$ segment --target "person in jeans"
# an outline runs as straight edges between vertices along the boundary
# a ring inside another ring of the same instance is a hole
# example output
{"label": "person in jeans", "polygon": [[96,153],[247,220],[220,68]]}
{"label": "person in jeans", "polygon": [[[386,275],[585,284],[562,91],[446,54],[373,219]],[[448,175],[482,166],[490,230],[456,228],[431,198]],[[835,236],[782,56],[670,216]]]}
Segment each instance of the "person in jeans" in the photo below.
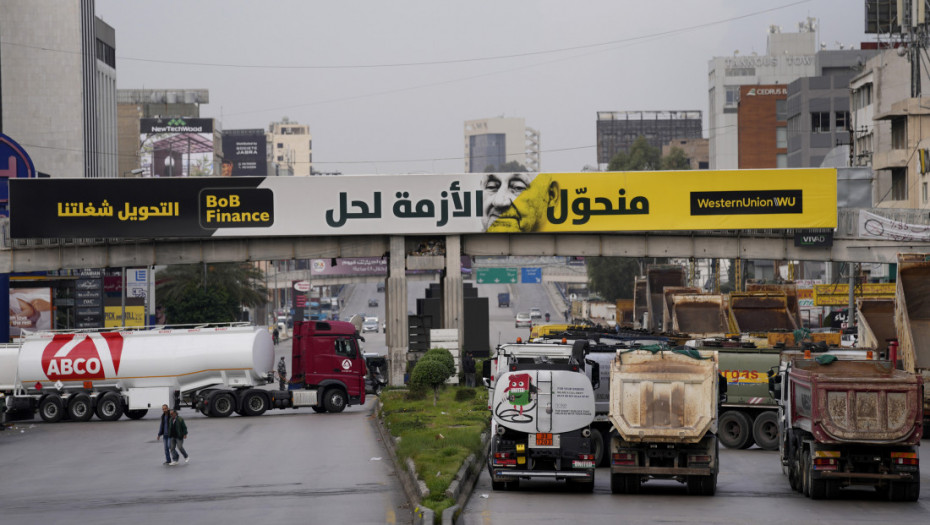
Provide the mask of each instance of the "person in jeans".
{"label": "person in jeans", "polygon": [[171,458],[169,450],[170,440],[168,429],[170,418],[169,408],[167,404],[162,406],[162,414],[160,420],[160,425],[157,437],[163,439],[165,457],[166,457],[165,465],[171,464]]}
{"label": "person in jeans", "polygon": [[168,431],[171,441],[170,449],[172,457],[171,465],[177,465],[179,458],[178,449],[183,455],[187,464],[190,458],[183,445],[184,439],[186,439],[188,431],[184,420],[178,415],[176,410],[171,410],[168,426]]}
{"label": "person in jeans", "polygon": [[462,362],[465,379],[466,387],[475,387],[475,382],[476,364],[472,352],[467,352]]}

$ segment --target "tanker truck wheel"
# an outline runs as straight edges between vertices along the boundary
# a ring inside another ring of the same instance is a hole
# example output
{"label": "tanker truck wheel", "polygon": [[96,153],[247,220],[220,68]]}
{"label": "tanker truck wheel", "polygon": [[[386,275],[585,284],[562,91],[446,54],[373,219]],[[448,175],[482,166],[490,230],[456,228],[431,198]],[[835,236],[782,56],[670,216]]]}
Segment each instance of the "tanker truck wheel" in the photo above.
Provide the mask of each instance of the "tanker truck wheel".
{"label": "tanker truck wheel", "polygon": [[242,400],[242,412],[247,416],[260,416],[267,410],[268,406],[267,398],[259,391],[254,389],[246,392]]}
{"label": "tanker truck wheel", "polygon": [[311,406],[311,409],[316,413],[324,413],[326,412],[326,408],[321,406]]}
{"label": "tanker truck wheel", "polygon": [[99,419],[105,421],[116,421],[123,415],[123,406],[121,397],[117,394],[113,392],[107,392],[98,398],[96,410],[96,414]]}
{"label": "tanker truck wheel", "polygon": [[752,426],[748,417],[744,413],[734,410],[730,410],[723,413],[719,418],[718,431],[718,437],[721,443],[729,448],[738,449],[745,449],[751,447],[754,443],[752,436]]}
{"label": "tanker truck wheel", "polygon": [[759,414],[755,419],[752,426],[752,433],[754,441],[764,450],[777,450],[779,445],[779,432],[776,413],[773,411],[766,411]]}
{"label": "tanker truck wheel", "polygon": [[214,417],[228,417],[235,411],[235,404],[231,394],[224,392],[217,392],[212,396],[209,404],[210,408],[210,415]]}
{"label": "tanker truck wheel", "polygon": [[594,463],[595,467],[607,466],[609,455],[606,451],[606,444],[600,431],[592,428],[590,439],[593,446]]}
{"label": "tanker truck wheel", "polygon": [[125,414],[129,419],[134,420],[138,420],[142,418],[147,415],[148,409],[124,409]]}
{"label": "tanker truck wheel", "polygon": [[88,421],[94,414],[90,397],[86,394],[83,393],[72,396],[68,404],[68,415],[71,420],[76,421]]}
{"label": "tanker truck wheel", "polygon": [[44,422],[53,423],[60,421],[64,415],[63,410],[63,406],[61,398],[56,394],[50,394],[42,399],[38,408],[40,416]]}
{"label": "tanker truck wheel", "polygon": [[342,412],[345,408],[347,404],[347,400],[345,392],[341,388],[335,387],[328,389],[324,395],[324,407],[329,412],[335,413]]}

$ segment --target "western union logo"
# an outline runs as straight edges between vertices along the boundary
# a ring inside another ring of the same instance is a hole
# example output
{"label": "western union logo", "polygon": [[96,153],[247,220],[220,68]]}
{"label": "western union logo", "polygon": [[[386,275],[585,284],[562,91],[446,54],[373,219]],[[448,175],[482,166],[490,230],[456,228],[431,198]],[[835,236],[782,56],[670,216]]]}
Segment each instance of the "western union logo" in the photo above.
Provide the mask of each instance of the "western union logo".
{"label": "western union logo", "polygon": [[691,215],[742,215],[765,214],[803,214],[803,192],[799,190],[758,190],[754,191],[726,191],[704,192],[690,192]]}

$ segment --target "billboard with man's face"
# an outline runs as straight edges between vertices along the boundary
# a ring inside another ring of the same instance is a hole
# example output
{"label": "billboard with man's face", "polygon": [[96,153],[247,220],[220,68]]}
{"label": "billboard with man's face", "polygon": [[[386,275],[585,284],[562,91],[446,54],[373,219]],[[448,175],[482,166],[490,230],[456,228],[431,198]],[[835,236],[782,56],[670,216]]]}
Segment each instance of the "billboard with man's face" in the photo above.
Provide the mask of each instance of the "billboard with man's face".
{"label": "billboard with man's face", "polygon": [[229,162],[229,176],[263,176],[267,174],[267,160],[266,156],[267,146],[265,133],[263,129],[242,129],[238,130],[223,130],[222,146],[224,165]]}
{"label": "billboard with man's face", "polygon": [[85,237],[90,230],[100,237],[127,238],[174,237],[220,237],[362,235],[443,235],[479,233],[572,233],[591,232],[835,228],[837,223],[837,182],[835,169],[777,169],[767,170],[674,171],[660,172],[506,173],[430,175],[307,177],[220,177],[172,179],[40,179],[11,181],[11,234],[17,238],[51,238]]}

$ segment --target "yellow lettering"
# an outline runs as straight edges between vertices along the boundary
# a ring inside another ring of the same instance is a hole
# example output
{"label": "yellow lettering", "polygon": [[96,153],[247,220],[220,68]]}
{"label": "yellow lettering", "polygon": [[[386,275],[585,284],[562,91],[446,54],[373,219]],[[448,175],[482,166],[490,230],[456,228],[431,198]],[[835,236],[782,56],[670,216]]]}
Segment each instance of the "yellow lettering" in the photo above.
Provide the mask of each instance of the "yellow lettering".
{"label": "yellow lettering", "polygon": [[238,207],[240,204],[239,196],[234,194],[229,196],[229,206],[232,207]]}
{"label": "yellow lettering", "polygon": [[206,198],[206,206],[209,208],[216,207],[217,205],[216,200],[217,200],[215,196],[213,195],[207,195]]}

